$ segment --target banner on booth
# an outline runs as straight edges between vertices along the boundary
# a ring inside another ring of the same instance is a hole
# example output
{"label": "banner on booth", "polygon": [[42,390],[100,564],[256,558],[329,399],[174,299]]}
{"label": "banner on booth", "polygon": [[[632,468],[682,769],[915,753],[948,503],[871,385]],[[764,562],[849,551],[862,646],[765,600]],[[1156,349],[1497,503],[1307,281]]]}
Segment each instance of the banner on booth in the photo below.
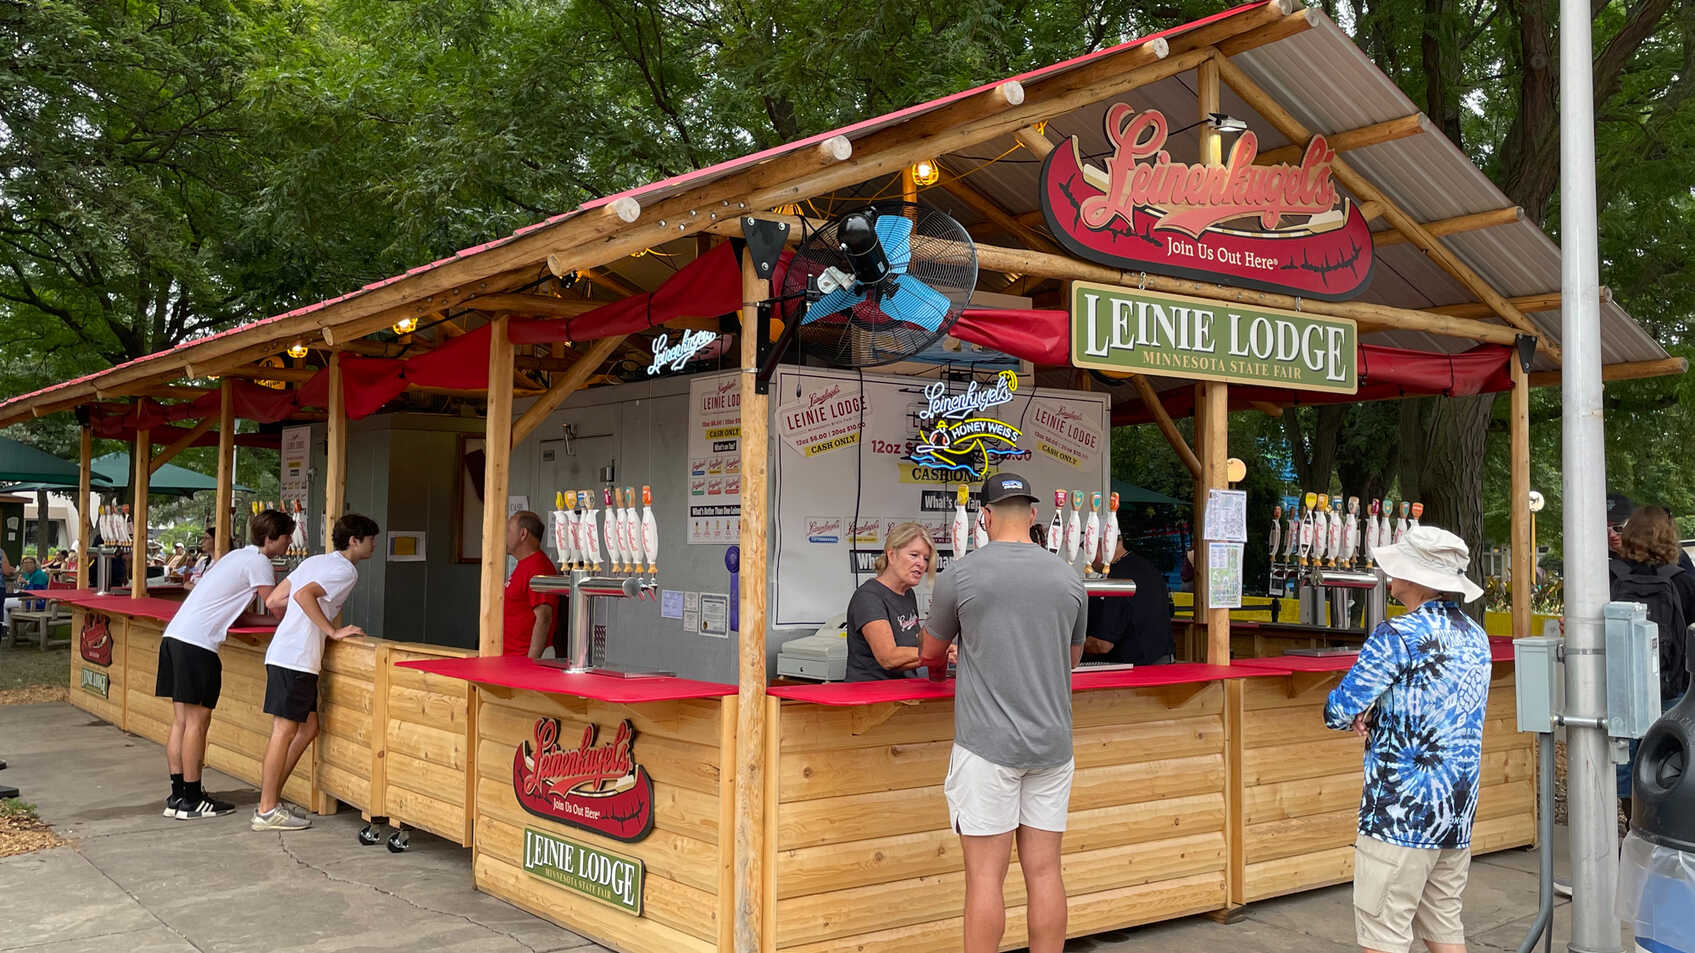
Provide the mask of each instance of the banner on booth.
{"label": "banner on booth", "polygon": [[1374,264],[1373,234],[1358,206],[1339,192],[1333,178],[1334,151],[1323,136],[1313,136],[1295,163],[1257,164],[1258,138],[1252,130],[1239,133],[1221,164],[1187,163],[1171,158],[1167,118],[1158,110],[1137,111],[1126,103],[1115,103],[1104,114],[1104,131],[1111,150],[1102,167],[1084,153],[1077,136],[1053,149],[1043,163],[1039,202],[1051,232],[1073,255],[1112,266],[1329,300],[1354,298],[1366,289]]}
{"label": "banner on booth", "polygon": [[1352,320],[1078,281],[1073,283],[1070,302],[1072,363],[1077,367],[1151,375],[1262,384],[1299,390],[1352,394],[1357,391],[1357,331]]}

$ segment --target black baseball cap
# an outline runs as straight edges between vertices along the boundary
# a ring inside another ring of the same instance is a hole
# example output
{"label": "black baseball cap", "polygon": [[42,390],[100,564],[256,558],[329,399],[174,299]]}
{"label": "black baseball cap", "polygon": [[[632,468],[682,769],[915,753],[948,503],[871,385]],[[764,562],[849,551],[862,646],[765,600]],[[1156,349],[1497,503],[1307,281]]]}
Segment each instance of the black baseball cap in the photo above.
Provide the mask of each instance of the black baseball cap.
{"label": "black baseball cap", "polygon": [[1030,481],[1017,474],[1003,471],[985,480],[980,496],[980,502],[986,505],[990,505],[1012,499],[1023,498],[1033,503],[1039,500]]}
{"label": "black baseball cap", "polygon": [[1632,514],[1635,508],[1633,501],[1626,495],[1616,492],[1606,494],[1607,511],[1606,518],[1608,523],[1612,525],[1620,525],[1626,522]]}

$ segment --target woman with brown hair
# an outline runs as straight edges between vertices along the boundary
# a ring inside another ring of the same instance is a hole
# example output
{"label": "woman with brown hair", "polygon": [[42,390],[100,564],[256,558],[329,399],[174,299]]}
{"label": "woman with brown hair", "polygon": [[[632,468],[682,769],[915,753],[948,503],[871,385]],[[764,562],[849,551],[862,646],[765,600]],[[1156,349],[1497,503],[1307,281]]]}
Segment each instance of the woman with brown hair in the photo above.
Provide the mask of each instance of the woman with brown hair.
{"label": "woman with brown hair", "polygon": [[915,522],[904,522],[891,527],[883,551],[874,564],[877,575],[856,589],[847,609],[847,632],[848,650],[846,681],[859,681],[907,678],[911,670],[919,667],[920,622],[914,588],[934,571],[935,547],[925,527]]}
{"label": "woman with brown hair", "polygon": [[[1642,603],[1647,607],[1649,619],[1659,627],[1660,682],[1662,705],[1668,711],[1688,689],[1689,623],[1695,623],[1695,575],[1677,565],[1681,554],[1676,524],[1666,509],[1656,506],[1637,507],[1621,531],[1617,558],[1610,560],[1610,596],[1613,601]],[[1618,794],[1629,814],[1631,765],[1619,765],[1618,769]]]}

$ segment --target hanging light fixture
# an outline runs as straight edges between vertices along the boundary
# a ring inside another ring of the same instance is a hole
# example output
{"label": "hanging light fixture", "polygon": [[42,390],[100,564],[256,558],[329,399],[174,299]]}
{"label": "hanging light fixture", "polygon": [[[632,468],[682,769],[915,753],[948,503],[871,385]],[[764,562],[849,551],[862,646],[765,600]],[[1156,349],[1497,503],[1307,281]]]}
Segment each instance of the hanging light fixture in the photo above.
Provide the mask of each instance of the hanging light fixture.
{"label": "hanging light fixture", "polygon": [[934,185],[939,179],[940,175],[939,167],[935,159],[922,159],[912,164],[910,171],[910,176],[915,185],[922,186]]}
{"label": "hanging light fixture", "polygon": [[287,349],[288,356],[294,359],[303,359],[308,355],[309,351],[308,347],[301,341],[297,341]]}
{"label": "hanging light fixture", "polygon": [[407,316],[398,320],[393,324],[392,329],[396,335],[404,335],[409,334],[415,331],[417,327],[418,321],[415,316]]}

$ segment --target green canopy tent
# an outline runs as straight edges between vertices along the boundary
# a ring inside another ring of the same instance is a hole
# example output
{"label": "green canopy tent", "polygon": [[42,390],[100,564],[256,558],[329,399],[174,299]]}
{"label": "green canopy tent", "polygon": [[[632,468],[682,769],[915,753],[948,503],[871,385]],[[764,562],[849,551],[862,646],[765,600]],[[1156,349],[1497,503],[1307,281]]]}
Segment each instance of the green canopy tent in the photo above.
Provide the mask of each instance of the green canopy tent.
{"label": "green canopy tent", "polygon": [[[79,466],[12,439],[0,437],[0,484],[25,484],[25,486],[8,486],[6,491],[45,489],[77,486],[79,482]],[[97,471],[92,481],[95,486],[108,485],[108,481]]]}
{"label": "green canopy tent", "polygon": [[[199,492],[216,490],[216,479],[167,462],[151,474],[148,483],[149,494],[189,496]],[[122,451],[102,455],[92,460],[92,467],[97,476],[105,479],[108,486],[114,489],[126,490],[130,487],[133,471],[130,453]],[[232,488],[237,491],[248,492],[248,487],[237,485]]]}
{"label": "green canopy tent", "polygon": [[1192,502],[1175,498],[1119,480],[1115,479],[1111,481],[1112,491],[1119,494],[1121,503],[1139,503],[1188,507],[1192,505]]}

